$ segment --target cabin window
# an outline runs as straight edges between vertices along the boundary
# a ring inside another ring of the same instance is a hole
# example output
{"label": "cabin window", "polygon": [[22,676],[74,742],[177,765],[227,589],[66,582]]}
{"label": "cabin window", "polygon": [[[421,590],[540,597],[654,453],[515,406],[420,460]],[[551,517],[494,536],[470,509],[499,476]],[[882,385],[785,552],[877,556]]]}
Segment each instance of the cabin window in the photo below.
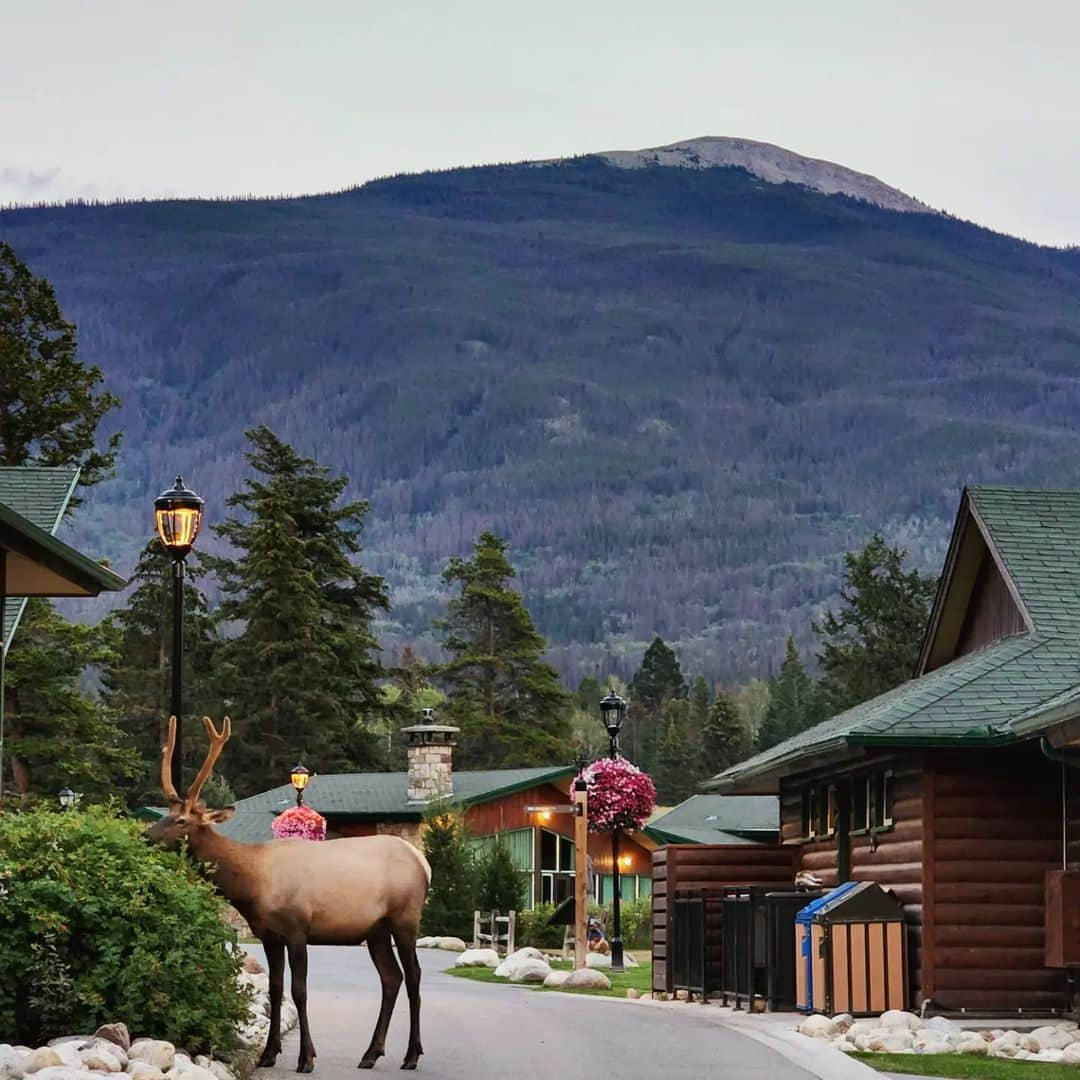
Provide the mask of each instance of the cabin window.
{"label": "cabin window", "polygon": [[839,805],[839,799],[838,788],[834,785],[830,785],[823,793],[823,799],[826,809],[826,825],[825,834],[830,837],[835,835],[838,827]]}
{"label": "cabin window", "polygon": [[850,830],[853,834],[862,833],[868,830],[870,826],[869,808],[870,804],[870,778],[866,776],[857,776],[852,779],[851,786],[851,813]]}
{"label": "cabin window", "polygon": [[817,789],[811,787],[803,790],[802,795],[802,814],[801,837],[806,840],[813,839],[817,834],[817,808],[818,802]]}
{"label": "cabin window", "polygon": [[870,820],[872,829],[881,829],[891,827],[893,823],[893,774],[891,770],[884,770],[872,775],[870,779]]}

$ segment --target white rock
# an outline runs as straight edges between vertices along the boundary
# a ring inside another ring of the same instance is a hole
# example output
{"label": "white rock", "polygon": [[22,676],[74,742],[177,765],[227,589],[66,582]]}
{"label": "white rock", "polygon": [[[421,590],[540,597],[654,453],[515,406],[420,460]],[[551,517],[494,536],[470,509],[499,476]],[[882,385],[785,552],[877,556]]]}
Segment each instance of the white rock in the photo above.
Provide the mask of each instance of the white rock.
{"label": "white rock", "polygon": [[807,1037],[824,1039],[834,1037],[838,1032],[834,1021],[825,1015],[815,1014],[806,1018],[799,1026],[799,1032]]}
{"label": "white rock", "polygon": [[428,936],[419,938],[416,943],[416,948],[436,948],[437,944],[438,938]]}
{"label": "white rock", "polygon": [[878,1026],[894,1030],[903,1030],[914,1031],[923,1026],[921,1020],[917,1015],[899,1010],[888,1010],[881,1015]]}
{"label": "white rock", "polygon": [[1064,1052],[1062,1049],[1052,1048],[1045,1048],[1037,1054],[1032,1056],[1039,1060],[1052,1063],[1058,1063],[1063,1060]]}
{"label": "white rock", "polygon": [[167,1072],[173,1067],[176,1051],[173,1044],[165,1040],[145,1039],[137,1039],[131,1046],[128,1052],[129,1060],[142,1061],[158,1068],[163,1072]]}
{"label": "white rock", "polygon": [[[118,1073],[123,1071],[126,1064],[126,1057],[122,1063],[118,1055],[111,1053],[102,1047],[109,1045],[100,1040],[95,1044],[79,1052],[79,1058],[85,1068],[92,1070],[113,1073]],[[119,1050],[118,1046],[112,1048]]]}
{"label": "white rock", "polygon": [[292,1000],[283,997],[281,1005],[281,1027],[283,1032],[290,1030],[298,1023],[298,1012]]}
{"label": "white rock", "polygon": [[449,951],[459,953],[465,952],[468,947],[462,939],[454,937],[438,937],[438,943],[436,947],[444,951]]}
{"label": "white rock", "polygon": [[611,959],[609,955],[594,952],[586,954],[586,966],[591,969],[598,970],[605,970],[611,968]]}
{"label": "white rock", "polygon": [[173,1069],[166,1073],[166,1080],[217,1080],[213,1072],[196,1064],[185,1057],[177,1054],[176,1063]]}
{"label": "white rock", "polygon": [[1075,1031],[1080,1029],[1080,1024],[1073,1020],[1063,1020],[1056,1022],[1055,1026],[1061,1030],[1070,1031]]}
{"label": "white rock", "polygon": [[162,1080],[164,1073],[158,1068],[143,1061],[129,1060],[126,1072],[131,1076],[140,1078],[140,1080]]}
{"label": "white rock", "polygon": [[888,1037],[893,1032],[889,1029],[881,1028],[874,1028],[865,1033],[861,1032],[852,1040],[856,1043],[857,1048],[862,1052],[869,1052],[871,1043],[878,1040]]}
{"label": "white rock", "polygon": [[624,953],[624,967],[627,968],[639,967],[639,963],[631,953]]}
{"label": "white rock", "polygon": [[482,967],[494,970],[499,966],[500,959],[496,949],[469,949],[458,955],[454,966],[466,968]]}
{"label": "white rock", "polygon": [[56,1048],[46,1046],[35,1049],[23,1063],[23,1072],[28,1075],[47,1068],[61,1066],[64,1061]]}
{"label": "white rock", "polygon": [[913,1036],[910,1030],[892,1029],[884,1036],[873,1037],[869,1040],[868,1049],[873,1052],[897,1053],[913,1049]]}
{"label": "white rock", "polygon": [[956,1043],[956,1052],[960,1054],[980,1056],[986,1056],[990,1045],[980,1037],[976,1036],[968,1038],[963,1037]]}
{"label": "white rock", "polygon": [[1041,1028],[1032,1033],[1038,1038],[1042,1050],[1050,1049],[1063,1050],[1077,1040],[1075,1032],[1054,1028],[1048,1029]]}
{"label": "white rock", "polygon": [[552,970],[550,974],[545,978],[543,985],[550,988],[558,988],[563,986],[571,972],[564,970]]}
{"label": "white rock", "polygon": [[93,1072],[80,1068],[64,1065],[46,1067],[34,1073],[36,1080],[88,1080],[92,1077],[106,1077],[111,1074]]}
{"label": "white rock", "polygon": [[223,1063],[215,1060],[210,1063],[209,1069],[219,1080],[236,1080],[236,1075]]}
{"label": "white rock", "polygon": [[611,989],[610,980],[602,972],[588,968],[571,971],[563,984],[563,989],[578,989],[587,988],[607,990]]}
{"label": "white rock", "polygon": [[919,1053],[926,1054],[949,1054],[953,1053],[955,1048],[953,1043],[942,1040],[936,1040],[932,1039],[914,1047]]}
{"label": "white rock", "polygon": [[950,1035],[955,1037],[959,1035],[960,1031],[960,1027],[953,1021],[943,1016],[935,1016],[925,1021],[922,1025],[923,1028]]}
{"label": "white rock", "polygon": [[510,971],[509,980],[515,983],[543,983],[552,972],[551,966],[542,960],[525,958],[518,962]]}
{"label": "white rock", "polygon": [[83,1068],[84,1066],[80,1056],[83,1049],[90,1046],[90,1040],[67,1040],[62,1041],[51,1047],[59,1056],[63,1065],[72,1068]]}
{"label": "white rock", "polygon": [[833,1022],[837,1031],[843,1033],[849,1032],[854,1023],[853,1017],[849,1014],[845,1013],[841,1013],[832,1017]]}
{"label": "white rock", "polygon": [[1080,1043],[1074,1042],[1065,1047],[1062,1053],[1061,1061],[1063,1064],[1080,1065]]}
{"label": "white rock", "polygon": [[1021,1033],[1018,1040],[1018,1045],[1021,1049],[1030,1053],[1039,1053],[1043,1048],[1040,1041],[1031,1033]]}
{"label": "white rock", "polygon": [[989,1044],[988,1051],[988,1056],[993,1057],[1012,1058],[1016,1056],[1020,1048],[1017,1040],[1010,1040],[1004,1037],[997,1037]]}
{"label": "white rock", "polygon": [[847,1031],[848,1039],[854,1041],[859,1035],[868,1035],[878,1027],[876,1021],[862,1019],[854,1022]]}
{"label": "white rock", "polygon": [[841,1036],[831,1043],[832,1047],[844,1053],[851,1053],[857,1050],[856,1045],[845,1037]]}

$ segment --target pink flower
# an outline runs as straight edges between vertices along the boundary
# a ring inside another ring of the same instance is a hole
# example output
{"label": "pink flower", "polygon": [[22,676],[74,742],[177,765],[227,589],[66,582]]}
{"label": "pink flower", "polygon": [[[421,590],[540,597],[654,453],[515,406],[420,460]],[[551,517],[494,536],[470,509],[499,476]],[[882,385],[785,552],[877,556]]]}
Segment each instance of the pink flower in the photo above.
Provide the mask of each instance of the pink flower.
{"label": "pink flower", "polygon": [[326,819],[315,810],[302,805],[289,808],[276,817],[272,824],[272,828],[275,838],[296,838],[315,841],[326,840]]}
{"label": "pink flower", "polygon": [[633,831],[643,826],[654,808],[656,796],[655,786],[649,776],[624,758],[603,758],[585,768],[579,776],[587,783],[589,828],[593,832]]}

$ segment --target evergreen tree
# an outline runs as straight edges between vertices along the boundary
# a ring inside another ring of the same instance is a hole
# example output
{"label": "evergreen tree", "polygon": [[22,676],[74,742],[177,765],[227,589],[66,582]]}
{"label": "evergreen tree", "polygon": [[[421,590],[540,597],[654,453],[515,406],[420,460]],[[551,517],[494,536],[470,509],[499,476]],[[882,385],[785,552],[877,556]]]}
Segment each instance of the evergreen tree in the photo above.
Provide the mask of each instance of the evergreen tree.
{"label": "evergreen tree", "polygon": [[432,803],[427,810],[421,827],[423,850],[431,868],[431,883],[421,921],[423,935],[455,936],[468,940],[472,937],[474,911],[476,907],[476,880],[474,862],[463,820],[456,808],[444,801]]}
{"label": "evergreen tree", "polygon": [[380,688],[382,706],[381,715],[374,716],[371,726],[385,743],[387,767],[392,771],[403,771],[408,763],[404,736],[399,735],[400,729],[421,722],[424,708],[440,709],[446,698],[433,682],[434,666],[423,661],[408,644],[401,649],[397,666],[387,671],[388,678]]}
{"label": "evergreen tree", "polygon": [[30,599],[24,612],[18,634],[13,640],[6,663],[5,718],[6,762],[12,770],[15,790],[51,800],[65,785],[95,800],[121,792],[138,770],[138,761],[113,712],[98,695],[82,691],[80,684],[88,668],[108,663],[112,659],[99,627],[66,622],[45,599]]}
{"label": "evergreen tree", "polygon": [[35,278],[7,243],[0,242],[0,451],[0,465],[80,465],[80,484],[96,484],[113,466],[121,434],[112,435],[101,450],[97,446],[97,428],[103,417],[120,403],[112,394],[98,390],[104,376],[98,367],[88,367],[78,358],[75,326],[64,319],[51,284],[43,278]]}
{"label": "evergreen tree", "polygon": [[599,703],[607,691],[599,679],[593,676],[585,676],[581,680],[577,689],[574,694],[574,705],[584,712],[599,717]]}
{"label": "evergreen tree", "polygon": [[298,757],[316,772],[346,771],[378,763],[380,749],[364,718],[380,709],[377,680],[382,673],[371,627],[374,616],[389,607],[383,580],[355,564],[368,505],[361,500],[338,505],[348,481],[302,456],[263,425],[246,433],[252,447],[246,456],[256,474],[226,504],[244,514],[214,528],[239,553],[235,559],[204,556],[204,562],[218,574],[222,593],[221,618],[241,624],[242,632],[222,645],[221,688],[234,723],[230,774],[236,794],[243,796],[280,783]]}
{"label": "evergreen tree", "polygon": [[793,638],[788,636],[785,659],[778,673],[770,682],[770,700],[758,736],[757,750],[765,750],[811,726],[822,718],[819,695],[806,671]]}
{"label": "evergreen tree", "polygon": [[748,731],[734,698],[721,689],[709,710],[702,738],[702,757],[705,775],[713,776],[744,759],[749,754],[751,743]]}
{"label": "evergreen tree", "polygon": [[495,768],[545,764],[566,760],[568,749],[570,701],[554,669],[542,659],[547,643],[536,630],[520,595],[508,586],[515,573],[508,559],[506,541],[486,531],[475,542],[472,559],[452,558],[443,574],[443,580],[460,591],[448,604],[446,617],[438,621],[450,659],[440,670],[448,693],[447,720],[461,728],[459,757],[468,768]]}
{"label": "evergreen tree", "polygon": [[664,806],[681,802],[697,791],[703,777],[700,739],[695,738],[691,723],[689,702],[684,699],[674,698],[668,700],[664,708],[663,726],[664,737],[658,748],[656,765],[651,774],[657,789],[658,802]]}
{"label": "evergreen tree", "polygon": [[646,650],[639,668],[629,684],[630,707],[622,740],[623,751],[640,767],[650,772],[656,768],[660,746],[666,738],[665,711],[669,700],[686,698],[687,689],[677,655],[657,634]]}
{"label": "evergreen tree", "polygon": [[831,710],[836,713],[884,692],[913,677],[921,643],[936,588],[936,579],[917,570],[904,571],[905,550],[890,546],[876,533],[861,551],[845,554],[845,581],[841,593],[842,604],[838,612],[828,611],[815,631],[823,637],[822,650],[818,658],[824,692]]}
{"label": "evergreen tree", "polygon": [[770,690],[768,682],[759,678],[752,678],[746,686],[742,687],[735,697],[750,746],[756,745],[758,736],[770,699]]}
{"label": "evergreen tree", "polygon": [[[173,598],[172,561],[156,536],[143,550],[129,584],[130,593],[125,607],[112,613],[101,626],[110,643],[110,655],[102,670],[103,693],[140,760],[140,771],[129,794],[133,805],[160,802],[160,749],[166,737],[171,696]],[[192,722],[204,713],[217,716],[223,711],[211,679],[217,638],[206,600],[197,583],[204,573],[197,558],[189,558],[185,581],[183,678],[186,730],[201,730],[201,724],[192,729]],[[206,752],[200,740],[184,739],[184,776],[193,776]],[[230,763],[227,754],[220,764],[228,774]]]}
{"label": "evergreen tree", "polygon": [[525,883],[522,874],[516,867],[509,847],[501,834],[497,834],[493,842],[478,861],[476,870],[477,906],[481,912],[497,911],[504,914],[522,908]]}
{"label": "evergreen tree", "polygon": [[696,733],[696,737],[700,739],[704,733],[708,719],[713,698],[707,680],[702,676],[698,676],[691,684],[688,697],[689,703],[689,722],[692,728]]}

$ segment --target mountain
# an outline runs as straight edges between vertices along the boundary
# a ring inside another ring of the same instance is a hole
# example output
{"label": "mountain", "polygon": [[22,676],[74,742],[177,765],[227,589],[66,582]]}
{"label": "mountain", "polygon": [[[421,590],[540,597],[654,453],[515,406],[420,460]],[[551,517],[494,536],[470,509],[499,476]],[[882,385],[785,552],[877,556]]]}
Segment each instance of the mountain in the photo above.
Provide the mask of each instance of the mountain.
{"label": "mountain", "polygon": [[769,671],[790,631],[807,643],[809,620],[836,596],[843,554],[879,529],[925,566],[938,566],[961,485],[972,481],[1071,486],[1080,482],[1080,254],[1035,246],[939,214],[882,207],[889,190],[846,185],[858,198],[814,190],[847,171],[779,153],[772,158],[807,185],[762,178],[772,152],[746,142],[746,168],[689,162],[691,167],[622,168],[601,156],[393,177],[333,195],[271,200],[173,201],[19,209],[0,213],[0,233],[35,270],[53,280],[87,358],[101,364],[124,405],[117,419],[125,438],[118,477],[94,491],[79,516],[80,543],[129,569],[151,523],[151,500],[180,471],[207,500],[211,522],[244,475],[243,430],[260,421],[352,479],[353,491],[372,500],[365,559],[392,582],[395,607],[383,639],[433,649],[429,624],[445,600],[438,572],[485,527],[509,536],[527,600],[570,682],[595,666],[629,673],[654,630],[679,643],[686,669],[729,681]]}

